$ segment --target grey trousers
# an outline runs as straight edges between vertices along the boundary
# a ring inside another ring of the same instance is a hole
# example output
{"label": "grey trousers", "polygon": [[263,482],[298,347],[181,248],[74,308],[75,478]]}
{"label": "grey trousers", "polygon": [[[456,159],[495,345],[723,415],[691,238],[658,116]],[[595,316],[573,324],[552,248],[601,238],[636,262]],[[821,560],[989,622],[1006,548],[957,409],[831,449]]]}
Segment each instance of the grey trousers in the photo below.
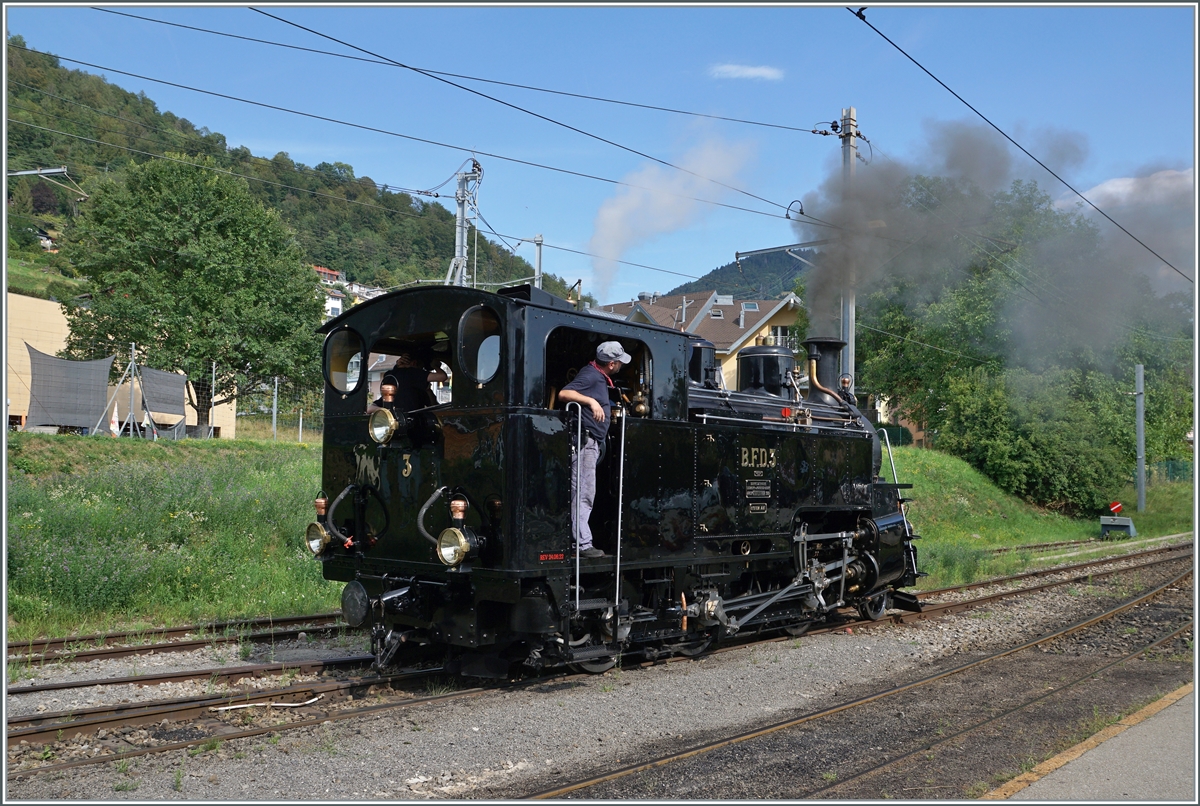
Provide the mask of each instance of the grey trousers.
{"label": "grey trousers", "polygon": [[[574,532],[579,550],[585,550],[593,547],[593,538],[588,521],[594,505],[596,489],[596,467],[600,454],[600,443],[590,437],[573,459],[571,473],[571,494]],[[577,490],[577,475],[580,480]]]}

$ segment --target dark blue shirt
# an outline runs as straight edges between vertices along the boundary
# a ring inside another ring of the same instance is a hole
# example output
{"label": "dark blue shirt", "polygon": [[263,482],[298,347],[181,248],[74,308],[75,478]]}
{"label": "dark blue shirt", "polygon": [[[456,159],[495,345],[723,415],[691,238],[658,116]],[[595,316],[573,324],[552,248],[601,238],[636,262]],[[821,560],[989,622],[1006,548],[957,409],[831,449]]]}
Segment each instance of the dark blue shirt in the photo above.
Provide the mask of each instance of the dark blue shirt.
{"label": "dark blue shirt", "polygon": [[595,399],[602,406],[606,419],[601,423],[596,422],[591,413],[590,406],[581,404],[584,425],[587,430],[596,440],[601,441],[605,438],[611,421],[611,403],[609,397],[610,382],[607,376],[596,367],[592,362],[579,371],[574,380],[564,386],[564,390],[571,390]]}

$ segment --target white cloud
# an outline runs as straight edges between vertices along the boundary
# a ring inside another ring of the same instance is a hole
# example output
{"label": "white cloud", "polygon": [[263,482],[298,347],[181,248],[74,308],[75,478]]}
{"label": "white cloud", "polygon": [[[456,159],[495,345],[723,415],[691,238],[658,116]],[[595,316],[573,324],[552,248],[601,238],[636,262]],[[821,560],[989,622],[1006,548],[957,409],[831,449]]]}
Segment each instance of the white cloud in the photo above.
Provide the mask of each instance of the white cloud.
{"label": "white cloud", "polygon": [[[1190,199],[1194,194],[1194,170],[1190,168],[1183,171],[1163,170],[1144,177],[1124,177],[1109,179],[1094,187],[1083,192],[1084,196],[1103,209],[1107,206],[1121,206],[1129,204],[1156,204],[1170,203],[1182,198]],[[1055,205],[1061,209],[1073,207],[1081,201],[1075,194],[1068,191],[1061,194]]]}
{"label": "white cloud", "polygon": [[781,69],[767,66],[751,66],[731,64],[718,64],[709,68],[709,75],[714,78],[749,79],[776,81],[783,80],[784,73]]}

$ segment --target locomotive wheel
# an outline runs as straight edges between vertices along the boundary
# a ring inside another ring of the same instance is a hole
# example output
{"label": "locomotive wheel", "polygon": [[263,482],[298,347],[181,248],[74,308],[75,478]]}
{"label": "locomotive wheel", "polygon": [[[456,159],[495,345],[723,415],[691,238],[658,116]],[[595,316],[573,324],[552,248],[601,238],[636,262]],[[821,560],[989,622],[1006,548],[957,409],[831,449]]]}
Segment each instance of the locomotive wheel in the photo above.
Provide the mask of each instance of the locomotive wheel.
{"label": "locomotive wheel", "polygon": [[865,620],[876,621],[880,619],[888,608],[890,596],[885,593],[859,603],[858,607],[858,611],[861,617]]}
{"label": "locomotive wheel", "polygon": [[802,622],[785,626],[784,629],[790,636],[799,637],[807,633],[813,624],[812,620]]}
{"label": "locomotive wheel", "polygon": [[686,657],[695,657],[700,655],[707,651],[714,641],[715,636],[715,632],[710,632],[695,640],[682,643],[675,646],[674,651],[679,654]]}
{"label": "locomotive wheel", "polygon": [[[568,668],[578,673],[601,674],[613,668],[616,664],[616,657],[607,657],[569,663]],[[573,648],[580,648],[597,644],[590,633],[586,633],[570,643]]]}
{"label": "locomotive wheel", "polygon": [[613,668],[616,664],[616,658],[608,658],[577,662],[568,665],[569,668],[577,672],[592,674],[601,674]]}

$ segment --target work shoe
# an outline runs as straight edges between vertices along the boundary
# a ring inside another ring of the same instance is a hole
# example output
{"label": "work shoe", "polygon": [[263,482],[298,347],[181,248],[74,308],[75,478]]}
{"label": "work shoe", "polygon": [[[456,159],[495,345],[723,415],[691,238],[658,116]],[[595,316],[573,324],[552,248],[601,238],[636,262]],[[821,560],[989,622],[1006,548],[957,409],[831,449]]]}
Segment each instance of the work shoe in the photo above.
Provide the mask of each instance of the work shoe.
{"label": "work shoe", "polygon": [[607,556],[602,550],[594,547],[589,547],[580,551],[580,557],[591,559],[600,558]]}

